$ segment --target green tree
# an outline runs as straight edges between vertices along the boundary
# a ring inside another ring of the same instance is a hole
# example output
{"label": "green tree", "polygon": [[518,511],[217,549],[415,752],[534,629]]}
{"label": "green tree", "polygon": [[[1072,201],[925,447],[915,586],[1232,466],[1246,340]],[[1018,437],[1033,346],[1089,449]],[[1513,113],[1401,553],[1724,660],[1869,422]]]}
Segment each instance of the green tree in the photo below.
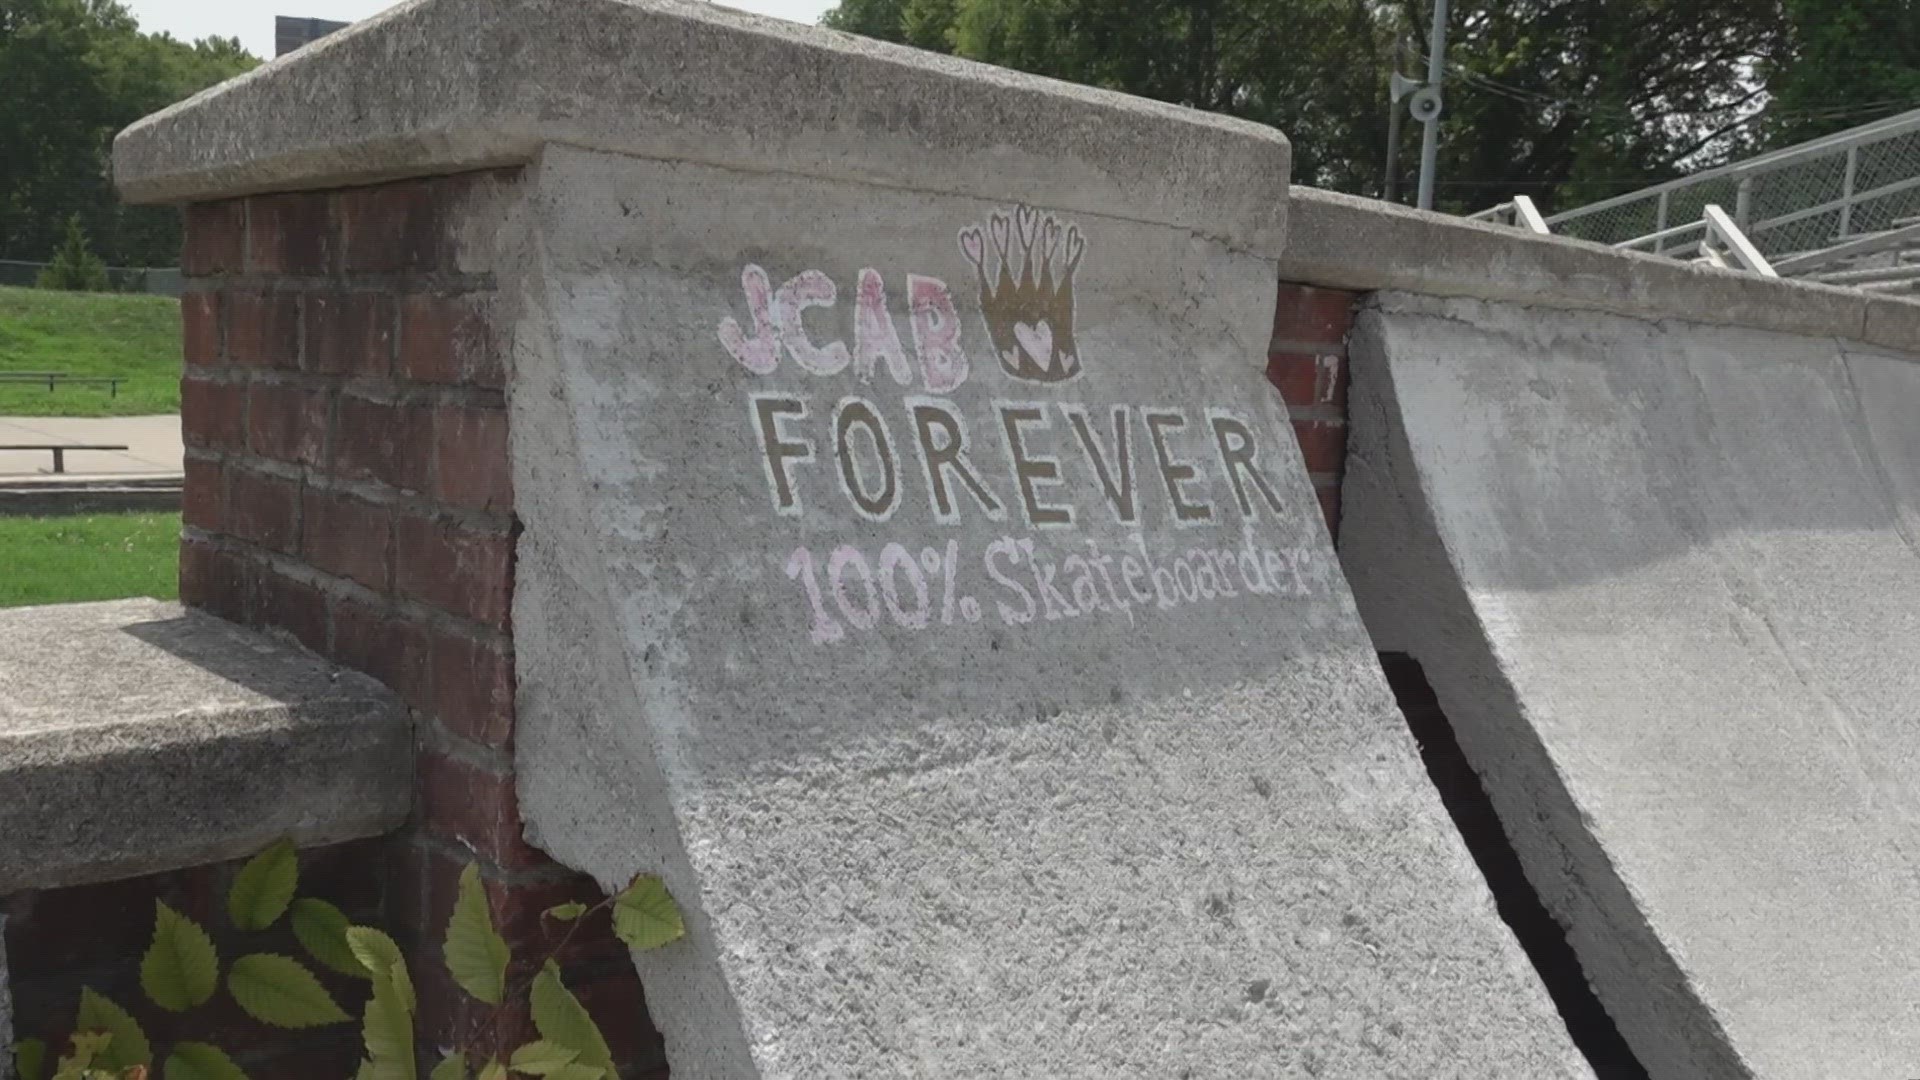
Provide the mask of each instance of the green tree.
{"label": "green tree", "polygon": [[1550,207],[1580,205],[1740,156],[1753,148],[1753,134],[1747,121],[1758,113],[1765,95],[1753,72],[1779,55],[1785,41],[1785,22],[1776,0],[1507,0],[1499,4],[1471,4],[1452,21],[1444,148],[1439,175],[1443,203],[1456,209],[1489,205],[1518,193],[1534,195]]}
{"label": "green tree", "polygon": [[1298,180],[1353,190],[1376,186],[1386,131],[1385,68],[1389,40],[1373,0],[846,0],[822,20],[828,26],[1036,73],[1256,120],[1281,128],[1293,138]]}
{"label": "green tree", "polygon": [[1920,0],[1784,0],[1789,40],[1787,51],[1769,71],[1766,82],[1773,99],[1764,122],[1765,137],[1771,146],[1786,146],[1920,107]]}
{"label": "green tree", "polygon": [[37,286],[44,289],[99,292],[110,291],[111,286],[106,266],[93,251],[89,243],[79,214],[73,214],[67,221],[65,239],[47,268],[40,273]]}
{"label": "green tree", "polygon": [[61,242],[65,223],[76,212],[108,263],[168,266],[178,256],[178,215],[165,209],[120,207],[108,177],[108,156],[112,135],[137,119],[258,64],[235,40],[212,39],[189,45],[165,35],[144,34],[118,0],[0,0],[0,92],[13,107],[0,108],[0,256],[29,259],[47,258]]}
{"label": "green tree", "polygon": [[[1629,189],[1736,153],[1751,133],[1736,122],[1757,112],[1763,93],[1753,73],[1778,53],[1785,33],[1778,0],[1502,0],[1500,4],[1455,2],[1440,173],[1443,205],[1456,209],[1492,204],[1521,191],[1565,205]],[[962,56],[1264,122],[1287,133],[1295,146],[1295,181],[1362,194],[1380,193],[1388,131],[1387,76],[1396,63],[1408,75],[1423,74],[1429,0],[847,0],[823,21],[843,29],[957,53]],[[1408,123],[1399,157],[1409,181],[1417,161],[1418,125]],[[944,9],[953,12],[941,34],[924,25]]]}

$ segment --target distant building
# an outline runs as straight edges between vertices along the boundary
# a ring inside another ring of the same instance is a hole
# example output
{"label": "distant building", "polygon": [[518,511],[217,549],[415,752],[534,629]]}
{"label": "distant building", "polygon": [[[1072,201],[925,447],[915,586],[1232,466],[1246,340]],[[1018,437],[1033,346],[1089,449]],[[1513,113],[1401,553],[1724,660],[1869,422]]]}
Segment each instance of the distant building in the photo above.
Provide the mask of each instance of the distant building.
{"label": "distant building", "polygon": [[311,42],[346,27],[348,23],[311,18],[279,16],[276,20],[276,56],[282,56]]}

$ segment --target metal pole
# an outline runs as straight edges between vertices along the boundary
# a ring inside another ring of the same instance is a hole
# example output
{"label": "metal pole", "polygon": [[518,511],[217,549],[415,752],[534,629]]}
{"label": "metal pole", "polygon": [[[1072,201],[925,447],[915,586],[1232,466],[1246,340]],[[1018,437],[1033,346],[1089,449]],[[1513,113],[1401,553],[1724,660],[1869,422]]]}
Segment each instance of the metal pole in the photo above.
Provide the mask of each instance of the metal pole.
{"label": "metal pole", "polygon": [[[1433,0],[1432,24],[1430,30],[1427,87],[1438,94],[1443,83],[1449,0]],[[1438,127],[1443,109],[1437,107],[1434,114],[1425,120],[1418,205],[1422,209],[1432,209],[1438,146]]]}
{"label": "metal pole", "polygon": [[1857,146],[1849,149],[1847,154],[1843,186],[1843,204],[1840,211],[1839,230],[1839,239],[1846,239],[1851,233],[1854,197],[1856,193],[1857,178],[1859,159],[1859,150]]}
{"label": "metal pole", "polygon": [[1390,93],[1390,112],[1388,142],[1387,146],[1383,198],[1390,203],[1396,201],[1398,184],[1397,169],[1398,152],[1402,128],[1401,116],[1402,106],[1400,101],[1392,99]]}

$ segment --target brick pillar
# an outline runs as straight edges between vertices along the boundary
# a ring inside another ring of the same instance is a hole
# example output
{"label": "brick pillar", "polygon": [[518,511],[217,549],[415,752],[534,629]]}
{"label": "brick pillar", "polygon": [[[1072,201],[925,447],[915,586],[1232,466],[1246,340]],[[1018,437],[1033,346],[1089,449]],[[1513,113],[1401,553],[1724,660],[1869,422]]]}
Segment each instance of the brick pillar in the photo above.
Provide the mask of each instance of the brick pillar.
{"label": "brick pillar", "polygon": [[[497,1018],[447,980],[438,950],[460,870],[469,859],[481,865],[496,919],[517,957],[509,982],[529,973],[565,929],[542,926],[541,910],[566,900],[600,898],[594,883],[553,863],[522,837],[514,780],[514,688],[511,610],[516,522],[509,465],[504,342],[494,322],[486,253],[520,181],[508,170],[405,181],[364,188],[268,195],[189,207],[185,253],[183,423],[187,451],[181,599],[225,618],[287,635],[326,657],[376,676],[402,696],[415,713],[418,747],[416,811],[396,873],[393,930],[411,949],[420,996],[422,1052],[459,1043],[502,1054],[530,1036],[523,1009]],[[627,1076],[664,1075],[664,1060],[625,950],[603,925],[582,927],[564,959],[568,981],[600,1020]]]}
{"label": "brick pillar", "polygon": [[1355,306],[1362,294],[1284,282],[1279,286],[1267,374],[1288,404],[1295,431],[1331,533],[1337,538],[1340,512],[1340,486],[1346,458],[1348,363],[1347,342],[1352,326]]}

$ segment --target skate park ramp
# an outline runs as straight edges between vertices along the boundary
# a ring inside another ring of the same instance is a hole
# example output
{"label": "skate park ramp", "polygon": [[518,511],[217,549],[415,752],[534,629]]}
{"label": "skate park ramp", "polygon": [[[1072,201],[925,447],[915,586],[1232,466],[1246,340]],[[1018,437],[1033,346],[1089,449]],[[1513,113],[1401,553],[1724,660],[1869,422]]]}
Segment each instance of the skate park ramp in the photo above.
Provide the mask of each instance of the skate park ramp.
{"label": "skate park ramp", "polygon": [[[688,916],[686,941],[635,957],[676,1077],[1507,1077],[1534,1080],[1591,1076],[1427,781],[1345,586],[1283,403],[1263,376],[1286,213],[1287,145],[1272,130],[696,5],[593,2],[515,14],[489,31],[531,56],[573,57],[554,38],[593,40],[606,72],[554,66],[567,133],[525,165],[526,205],[497,259],[513,314],[512,452],[521,534],[515,588],[519,787],[529,839],[608,886],[660,872]],[[542,102],[502,99],[523,134]],[[577,91],[635,86],[632,101]]]}
{"label": "skate park ramp", "polygon": [[[1274,303],[1270,262],[1150,221],[550,149],[533,181],[543,248],[516,359],[515,456],[523,519],[518,594],[522,793],[530,837],[605,883],[659,870],[689,911],[689,944],[635,957],[678,1075],[800,1077],[1414,1076],[1573,1077],[1590,1075],[1441,809],[1352,606],[1283,408],[1258,366]],[[837,283],[838,311],[817,304],[814,342],[869,358],[869,369],[808,353],[753,351],[761,274],[778,288],[805,275]],[[1050,353],[998,283],[998,251],[1058,231],[1072,278]],[[1221,466],[1219,439],[1252,467]]]}
{"label": "skate park ramp", "polygon": [[1773,1080],[1912,1075],[1920,1058],[1920,538],[1920,368],[1912,357],[1836,339],[1503,303],[1379,293],[1357,320],[1342,559],[1378,648],[1410,654],[1422,666],[1542,899],[1565,927],[1601,1000],[1654,1078],[1761,1077]]}

